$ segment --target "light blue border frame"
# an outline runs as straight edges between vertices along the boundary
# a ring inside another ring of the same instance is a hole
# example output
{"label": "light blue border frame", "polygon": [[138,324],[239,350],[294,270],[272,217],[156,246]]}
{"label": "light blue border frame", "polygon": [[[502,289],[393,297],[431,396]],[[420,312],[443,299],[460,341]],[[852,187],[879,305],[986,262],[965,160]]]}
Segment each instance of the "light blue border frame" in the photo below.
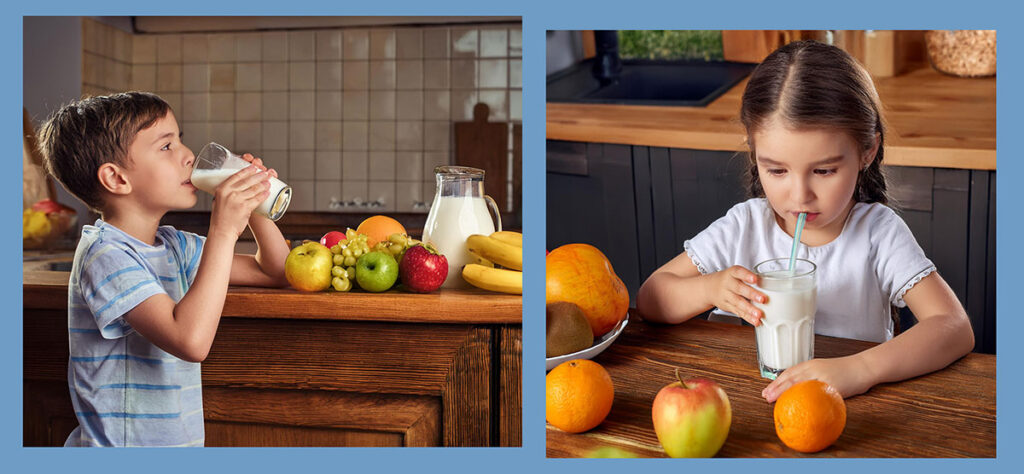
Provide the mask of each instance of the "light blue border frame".
{"label": "light blue border frame", "polygon": [[[524,448],[331,449],[327,448],[166,450],[74,450],[21,448],[22,422],[21,357],[22,349],[20,312],[12,311],[7,316],[15,321],[2,335],[3,373],[14,387],[3,396],[11,414],[0,435],[4,465],[21,472],[133,470],[135,464],[145,472],[224,471],[284,472],[319,469],[348,472],[418,470],[453,472],[553,472],[582,469],[591,472],[614,472],[639,468],[729,471],[774,469],[839,472],[894,471],[910,468],[945,471],[975,469],[1007,471],[1021,463],[1021,450],[1014,446],[1021,438],[1020,381],[1020,345],[1008,344],[1009,335],[1021,334],[1021,321],[1010,309],[1017,305],[1009,297],[997,298],[999,359],[999,457],[995,460],[774,460],[766,463],[756,460],[545,460],[543,409],[543,326],[540,322],[544,304],[545,186],[544,30],[551,29],[854,29],[997,28],[1001,42],[999,80],[999,136],[1014,137],[1024,121],[1015,113],[1021,103],[1020,84],[1021,13],[1002,0],[903,2],[871,0],[828,3],[821,1],[770,2],[743,0],[725,1],[521,1],[503,5],[474,1],[434,1],[348,2],[317,0],[301,2],[217,2],[186,0],[171,3],[109,2],[99,5],[64,0],[3,7],[0,49],[6,64],[22,64],[22,15],[92,15],[155,14],[180,15],[523,15],[523,160],[525,253],[523,423]],[[1000,214],[996,242],[1013,242],[1020,229],[1021,190],[1010,185],[1023,176],[1016,139],[999,142],[999,190],[997,204]],[[0,94],[0,132],[13,165],[21,127],[21,73],[3,76],[4,92]],[[0,253],[2,296],[10,307],[21,307],[21,251],[13,230],[1,240],[8,251]],[[1013,244],[1000,247],[997,292],[1003,294],[1024,279],[1015,275],[1021,252]],[[20,202],[16,171],[4,174],[7,185],[0,189],[8,203]],[[7,220],[15,223],[20,211],[13,204],[0,211]]]}

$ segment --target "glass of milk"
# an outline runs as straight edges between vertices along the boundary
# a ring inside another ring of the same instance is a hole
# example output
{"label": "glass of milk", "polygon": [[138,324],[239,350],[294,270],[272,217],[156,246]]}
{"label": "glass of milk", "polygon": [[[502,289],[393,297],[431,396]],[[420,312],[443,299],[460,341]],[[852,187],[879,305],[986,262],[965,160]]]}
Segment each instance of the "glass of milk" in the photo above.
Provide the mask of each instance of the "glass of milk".
{"label": "glass of milk", "polygon": [[808,260],[796,259],[793,271],[789,270],[789,258],[776,258],[755,265],[754,272],[760,277],[760,284],[754,287],[769,298],[766,304],[752,302],[765,313],[755,330],[758,359],[761,376],[773,380],[784,370],[797,364],[812,359],[814,354],[814,321],[816,310],[816,265]]}
{"label": "glass of milk", "polygon": [[[426,220],[422,237],[423,241],[432,243],[447,259],[449,271],[442,288],[469,288],[461,276],[463,266],[476,261],[475,257],[466,249],[466,239],[473,234],[487,235],[501,230],[500,211],[492,198],[484,194],[484,170],[476,168],[457,166],[439,166],[434,169],[436,180],[436,188],[435,195]],[[493,218],[488,209],[493,210]]]}
{"label": "glass of milk", "polygon": [[[221,145],[211,142],[205,146],[196,157],[191,178],[191,182],[195,187],[208,193],[213,194],[216,187],[230,176],[252,164]],[[292,191],[290,186],[273,176],[270,180],[270,196],[253,211],[259,214],[265,216],[275,221],[283,216],[289,204]]]}

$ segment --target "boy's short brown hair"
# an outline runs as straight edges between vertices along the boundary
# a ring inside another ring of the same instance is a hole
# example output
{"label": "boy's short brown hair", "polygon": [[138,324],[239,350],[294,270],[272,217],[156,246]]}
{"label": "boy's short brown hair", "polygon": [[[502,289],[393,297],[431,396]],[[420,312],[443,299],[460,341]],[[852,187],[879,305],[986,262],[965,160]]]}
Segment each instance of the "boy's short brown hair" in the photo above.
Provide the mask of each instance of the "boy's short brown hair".
{"label": "boy's short brown hair", "polygon": [[105,163],[113,163],[123,167],[128,167],[128,151],[138,132],[151,126],[170,111],[169,104],[155,94],[143,92],[126,92],[111,95],[86,98],[66,105],[52,115],[42,126],[39,133],[39,145],[47,171],[59,181],[68,191],[96,212],[102,212],[103,202],[97,170]]}

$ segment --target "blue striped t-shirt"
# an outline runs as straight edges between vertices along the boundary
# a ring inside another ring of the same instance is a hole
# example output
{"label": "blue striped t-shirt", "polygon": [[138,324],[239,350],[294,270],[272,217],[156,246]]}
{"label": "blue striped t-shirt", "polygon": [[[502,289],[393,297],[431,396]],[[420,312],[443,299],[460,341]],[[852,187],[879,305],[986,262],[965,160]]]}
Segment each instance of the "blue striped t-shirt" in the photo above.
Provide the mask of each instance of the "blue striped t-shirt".
{"label": "blue striped t-shirt", "polygon": [[167,226],[159,226],[154,246],[147,244],[98,219],[94,226],[84,225],[73,263],[69,285],[69,317],[68,322],[70,355],[68,378],[72,401],[79,424],[66,441],[65,446],[203,446],[204,438],[200,364],[183,361],[159,348],[134,331],[123,318],[126,313],[151,296],[165,292],[176,303],[184,296],[195,276],[205,238]]}

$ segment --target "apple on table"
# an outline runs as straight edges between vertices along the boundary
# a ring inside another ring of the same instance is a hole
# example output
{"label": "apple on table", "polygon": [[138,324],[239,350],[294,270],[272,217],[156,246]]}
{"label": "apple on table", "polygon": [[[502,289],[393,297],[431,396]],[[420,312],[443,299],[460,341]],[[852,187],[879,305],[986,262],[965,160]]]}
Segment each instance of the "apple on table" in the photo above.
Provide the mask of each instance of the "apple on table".
{"label": "apple on table", "polygon": [[291,250],[286,258],[285,267],[285,277],[296,290],[313,292],[326,290],[331,284],[332,276],[331,272],[333,265],[333,254],[329,248],[318,242],[308,241]]}
{"label": "apple on table", "polygon": [[356,264],[356,280],[361,289],[372,292],[382,292],[391,288],[397,280],[399,272],[399,266],[396,260],[389,252],[381,251],[372,251],[359,257]]}
{"label": "apple on table", "polygon": [[320,240],[321,244],[329,248],[333,247],[335,245],[342,240],[346,240],[347,238],[345,232],[335,231],[330,231],[323,236]]}
{"label": "apple on table", "polygon": [[406,250],[399,266],[400,278],[405,287],[411,291],[421,293],[427,293],[438,289],[444,282],[448,274],[448,259],[429,243],[415,244]]}
{"label": "apple on table", "polygon": [[715,382],[706,378],[682,379],[677,368],[676,375],[679,380],[662,388],[656,396],[652,408],[652,415],[655,432],[666,453],[672,457],[712,457],[717,453],[727,438],[731,423],[731,406],[725,391]]}

